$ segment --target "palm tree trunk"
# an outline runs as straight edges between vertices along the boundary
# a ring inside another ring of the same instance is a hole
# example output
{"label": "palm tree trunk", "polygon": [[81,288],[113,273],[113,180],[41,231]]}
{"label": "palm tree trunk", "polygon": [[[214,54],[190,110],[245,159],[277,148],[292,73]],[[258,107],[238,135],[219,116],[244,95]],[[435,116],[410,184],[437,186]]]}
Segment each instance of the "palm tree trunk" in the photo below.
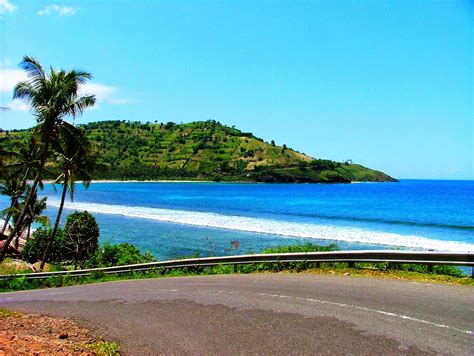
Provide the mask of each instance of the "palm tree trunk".
{"label": "palm tree trunk", "polygon": [[67,190],[68,175],[66,171],[64,178],[63,191],[62,190],[61,200],[57,215],[53,229],[46,247],[44,251],[43,256],[39,270],[42,271],[47,260],[47,256],[52,243],[53,242],[58,229],[59,224],[63,209],[67,191]]}
{"label": "palm tree trunk", "polygon": [[29,169],[27,169],[22,183],[21,190],[16,196],[10,207],[10,211],[9,211],[5,220],[4,225],[1,232],[3,234],[5,231],[10,219],[12,215],[12,210],[17,204],[21,196],[24,192],[26,188],[27,182],[27,178],[29,173]]}
{"label": "palm tree trunk", "polygon": [[24,230],[16,236],[14,244],[15,249],[17,249],[18,251],[19,241],[21,234]]}
{"label": "palm tree trunk", "polygon": [[45,147],[42,153],[42,158],[36,175],[33,182],[32,187],[29,193],[17,222],[14,227],[4,245],[0,257],[0,262],[4,261],[9,246],[14,237],[22,230],[23,221],[26,215],[28,209],[33,197],[36,193],[36,189],[41,177],[46,161],[48,153],[49,147],[49,137],[45,137]]}
{"label": "palm tree trunk", "polygon": [[26,239],[25,243],[26,241],[27,243],[29,239],[31,234],[31,223],[28,227],[28,231]]}
{"label": "palm tree trunk", "polygon": [[10,219],[12,215],[12,210],[16,203],[18,199],[19,198],[15,198],[15,201],[11,203],[10,208],[4,221],[4,224],[1,233],[3,234],[5,231],[8,225]]}

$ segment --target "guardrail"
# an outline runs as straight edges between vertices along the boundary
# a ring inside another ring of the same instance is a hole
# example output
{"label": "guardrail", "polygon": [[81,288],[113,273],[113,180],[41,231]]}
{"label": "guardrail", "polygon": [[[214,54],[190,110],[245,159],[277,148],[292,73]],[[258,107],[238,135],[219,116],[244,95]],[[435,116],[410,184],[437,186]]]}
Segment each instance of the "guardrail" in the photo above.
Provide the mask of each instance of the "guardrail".
{"label": "guardrail", "polygon": [[113,274],[128,273],[134,271],[143,271],[190,267],[207,267],[221,265],[231,265],[261,263],[280,263],[303,262],[319,263],[330,262],[347,262],[351,264],[356,263],[372,262],[374,263],[381,262],[404,263],[431,265],[444,265],[467,266],[472,268],[474,278],[474,253],[437,252],[427,251],[373,250],[364,250],[360,251],[342,251],[320,252],[294,253],[260,254],[196,258],[165,261],[109,267],[67,271],[45,272],[36,272],[23,274],[5,275],[0,275],[0,279],[24,277],[28,279],[38,279],[62,276],[89,276],[97,271],[106,274]]}

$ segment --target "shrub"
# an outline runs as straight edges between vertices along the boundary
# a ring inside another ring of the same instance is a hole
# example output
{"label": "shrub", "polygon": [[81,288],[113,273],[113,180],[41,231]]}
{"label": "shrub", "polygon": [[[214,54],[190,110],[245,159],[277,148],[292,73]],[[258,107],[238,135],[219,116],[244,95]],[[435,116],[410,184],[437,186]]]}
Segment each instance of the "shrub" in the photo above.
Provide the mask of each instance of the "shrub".
{"label": "shrub", "polygon": [[[22,255],[23,259],[31,263],[34,263],[41,260],[45,249],[52,231],[52,229],[41,227],[34,232],[23,248]],[[47,259],[48,263],[60,263],[66,261],[70,258],[67,242],[64,231],[62,229],[58,228],[55,238],[50,247]]]}
{"label": "shrub", "polygon": [[68,216],[65,227],[65,234],[67,241],[67,247],[69,250],[69,254],[73,260],[81,265],[91,256],[95,253],[98,247],[99,229],[95,217],[86,211],[80,212],[75,211]]}
{"label": "shrub", "polygon": [[119,265],[135,264],[140,263],[153,262],[157,259],[149,252],[142,254],[138,248],[128,243],[123,243],[116,245],[106,243],[99,248],[91,258],[87,262],[88,267],[107,267]]}
{"label": "shrub", "polygon": [[273,247],[262,250],[262,253],[266,254],[277,253],[286,253],[307,252],[315,252],[334,251],[338,250],[338,246],[336,244],[332,244],[325,246],[319,245],[312,243],[308,242],[308,243],[294,245]]}

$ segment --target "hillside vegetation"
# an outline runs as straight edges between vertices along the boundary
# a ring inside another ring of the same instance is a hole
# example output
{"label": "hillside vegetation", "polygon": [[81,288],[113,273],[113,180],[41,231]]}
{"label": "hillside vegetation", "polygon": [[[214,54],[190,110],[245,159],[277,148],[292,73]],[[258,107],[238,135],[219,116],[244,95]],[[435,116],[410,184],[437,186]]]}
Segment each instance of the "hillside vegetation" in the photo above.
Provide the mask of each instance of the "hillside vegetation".
{"label": "hillside vegetation", "polygon": [[[239,181],[276,182],[320,182],[325,183],[359,181],[396,181],[386,174],[355,164],[316,159],[286,147],[266,142],[250,133],[243,132],[233,127],[229,127],[211,120],[184,124],[166,123],[149,123],[118,121],[104,121],[85,124],[80,126],[100,152],[99,158],[102,163],[108,164],[109,169],[96,175],[96,179],[143,180],[172,179]],[[1,133],[7,137],[5,144],[8,149],[27,136],[29,130],[21,130]]]}

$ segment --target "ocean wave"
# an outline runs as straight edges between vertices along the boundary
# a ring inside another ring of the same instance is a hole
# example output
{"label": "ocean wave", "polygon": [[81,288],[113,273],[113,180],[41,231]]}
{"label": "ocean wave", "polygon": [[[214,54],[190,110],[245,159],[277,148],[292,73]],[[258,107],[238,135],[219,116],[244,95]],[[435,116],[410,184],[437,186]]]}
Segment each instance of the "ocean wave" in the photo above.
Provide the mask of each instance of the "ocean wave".
{"label": "ocean wave", "polygon": [[[316,224],[292,222],[262,218],[227,215],[214,213],[132,206],[77,202],[67,202],[65,207],[69,209],[82,210],[103,214],[121,215],[122,216],[203,227],[207,227],[249,232],[295,237],[329,240],[403,247],[418,249],[428,249],[461,252],[474,251],[474,244],[433,239],[414,235],[405,235],[387,232],[368,230],[357,227],[344,227]],[[58,206],[60,201],[50,200],[49,205]]]}
{"label": "ocean wave", "polygon": [[[451,224],[430,222],[409,221],[395,220],[380,218],[359,217],[349,216],[338,216],[321,214],[313,213],[294,213],[295,216],[304,217],[324,219],[330,220],[345,221],[363,222],[374,223],[380,223],[394,225],[410,226],[429,227],[452,229],[474,231],[474,226],[468,225]],[[269,211],[268,213],[274,213]]]}

